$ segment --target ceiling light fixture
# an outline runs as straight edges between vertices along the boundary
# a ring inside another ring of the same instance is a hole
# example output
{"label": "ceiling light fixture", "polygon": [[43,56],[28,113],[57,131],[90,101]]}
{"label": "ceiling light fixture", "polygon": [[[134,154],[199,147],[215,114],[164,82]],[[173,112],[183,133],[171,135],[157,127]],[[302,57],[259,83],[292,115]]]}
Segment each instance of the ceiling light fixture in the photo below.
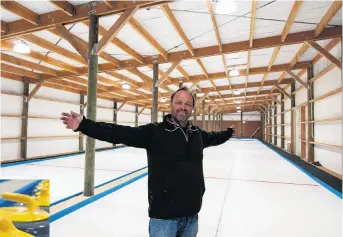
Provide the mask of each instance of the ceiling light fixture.
{"label": "ceiling light fixture", "polygon": [[240,109],[242,108],[239,106],[235,108]]}
{"label": "ceiling light fixture", "polygon": [[234,0],[219,0],[216,4],[215,10],[217,14],[228,14],[233,13],[236,9],[236,4]]}
{"label": "ceiling light fixture", "polygon": [[237,110],[238,113],[241,113],[241,110]]}
{"label": "ceiling light fixture", "polygon": [[23,41],[17,41],[14,46],[13,49],[15,52],[24,54],[28,54],[30,53],[30,49],[28,45]]}
{"label": "ceiling light fixture", "polygon": [[122,90],[123,89],[127,90],[130,89],[130,85],[128,83],[124,83],[122,86]]}
{"label": "ceiling light fixture", "polygon": [[161,100],[162,103],[164,103],[168,100],[164,97],[162,97]]}
{"label": "ceiling light fixture", "polygon": [[239,90],[235,90],[234,93],[234,95],[240,95],[241,94]]}
{"label": "ceiling light fixture", "polygon": [[242,102],[240,101],[235,101],[236,104],[240,104]]}
{"label": "ceiling light fixture", "polygon": [[231,70],[229,72],[229,76],[236,77],[234,76],[239,76],[240,74],[240,72],[236,69]]}

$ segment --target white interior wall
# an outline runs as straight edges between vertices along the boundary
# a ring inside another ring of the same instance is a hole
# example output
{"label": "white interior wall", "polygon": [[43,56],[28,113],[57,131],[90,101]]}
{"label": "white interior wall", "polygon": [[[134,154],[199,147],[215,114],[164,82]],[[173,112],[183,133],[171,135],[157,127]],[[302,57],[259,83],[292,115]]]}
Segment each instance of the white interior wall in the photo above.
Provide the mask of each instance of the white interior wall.
{"label": "white interior wall", "polygon": [[[23,101],[23,97],[19,96],[1,94],[1,115],[21,115],[22,111]],[[10,137],[21,137],[21,126],[22,122],[21,118],[17,118],[1,117],[1,138]],[[20,157],[20,140],[2,140],[1,143],[1,160],[11,160]],[[15,81],[1,78],[1,91],[10,92],[20,94],[22,94],[24,88],[22,83]]]}
{"label": "white interior wall", "polygon": [[[243,120],[250,121],[261,121],[261,113],[259,112],[248,112],[244,113],[243,111]],[[241,117],[240,113],[231,113],[233,114],[228,114],[223,116],[223,120],[226,121],[241,121]],[[205,117],[206,121],[208,118],[206,115]],[[212,116],[211,117],[212,119]]]}
{"label": "white interior wall", "polygon": [[[331,121],[333,122],[315,123],[314,128],[314,133],[315,141],[323,143],[339,145],[342,146],[342,125],[341,121]],[[314,102],[314,119],[317,120],[333,118],[338,117],[342,117],[342,93]],[[338,148],[326,147],[328,146],[315,145],[314,152],[315,161],[319,161],[323,166],[336,172],[342,175],[342,150]],[[325,94],[338,88],[342,88],[342,83],[341,81],[342,73],[339,68],[335,68],[314,82],[314,96],[315,98]],[[316,75],[332,64],[327,59],[323,58],[314,65],[314,75]],[[341,43],[329,52],[336,57],[341,59]]]}

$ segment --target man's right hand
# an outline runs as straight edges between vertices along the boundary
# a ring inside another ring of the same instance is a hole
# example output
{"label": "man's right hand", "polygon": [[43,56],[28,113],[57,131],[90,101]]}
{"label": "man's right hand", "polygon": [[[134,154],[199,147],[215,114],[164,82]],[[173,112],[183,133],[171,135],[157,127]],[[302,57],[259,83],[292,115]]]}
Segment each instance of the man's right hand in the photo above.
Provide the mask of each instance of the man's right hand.
{"label": "man's right hand", "polygon": [[67,130],[68,129],[76,130],[79,126],[83,118],[84,117],[80,114],[76,113],[72,111],[69,112],[71,113],[66,113],[64,112],[62,113],[62,117],[60,118],[66,126]]}

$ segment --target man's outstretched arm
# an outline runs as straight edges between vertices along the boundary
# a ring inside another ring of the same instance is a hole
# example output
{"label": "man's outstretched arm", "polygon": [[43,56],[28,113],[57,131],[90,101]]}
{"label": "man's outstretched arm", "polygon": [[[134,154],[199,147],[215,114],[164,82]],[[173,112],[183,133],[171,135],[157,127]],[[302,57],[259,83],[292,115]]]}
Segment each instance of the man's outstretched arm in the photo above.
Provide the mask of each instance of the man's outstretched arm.
{"label": "man's outstretched arm", "polygon": [[137,127],[133,127],[101,122],[97,122],[87,119],[83,116],[72,111],[69,113],[62,113],[61,119],[68,129],[71,129],[76,132],[80,131],[84,134],[95,139],[115,144],[121,143],[130,146],[140,148],[148,148],[150,143],[153,124],[149,124]]}
{"label": "man's outstretched arm", "polygon": [[235,130],[234,126],[231,126],[231,127],[224,131],[214,132],[207,132],[203,130],[201,130],[201,134],[203,142],[203,147],[206,148],[212,146],[214,146],[219,145],[224,143],[231,138],[235,131]]}

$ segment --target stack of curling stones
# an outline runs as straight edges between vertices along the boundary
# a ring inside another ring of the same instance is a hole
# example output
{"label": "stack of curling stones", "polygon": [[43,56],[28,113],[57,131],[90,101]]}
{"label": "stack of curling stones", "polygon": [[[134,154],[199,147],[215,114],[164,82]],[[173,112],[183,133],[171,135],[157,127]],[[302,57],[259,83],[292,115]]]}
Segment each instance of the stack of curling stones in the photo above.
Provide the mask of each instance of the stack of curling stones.
{"label": "stack of curling stones", "polygon": [[0,217],[2,218],[0,222],[0,237],[49,237],[49,213],[46,211],[40,208],[37,201],[34,197],[26,195],[14,193],[3,193],[2,196],[3,199],[14,202],[22,203],[25,205],[21,206],[5,207],[0,208]]}

